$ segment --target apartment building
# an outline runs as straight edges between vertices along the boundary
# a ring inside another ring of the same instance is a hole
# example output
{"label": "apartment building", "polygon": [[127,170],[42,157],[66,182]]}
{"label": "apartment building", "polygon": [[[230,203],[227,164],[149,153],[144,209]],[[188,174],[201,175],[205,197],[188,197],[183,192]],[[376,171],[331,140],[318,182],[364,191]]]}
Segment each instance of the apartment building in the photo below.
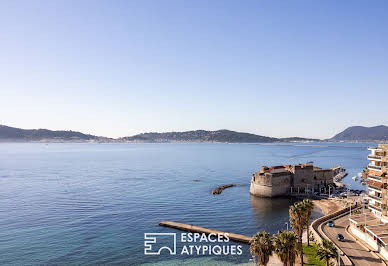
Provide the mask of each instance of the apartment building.
{"label": "apartment building", "polygon": [[388,187],[388,144],[380,144],[376,147],[368,148],[371,152],[367,159],[371,161],[368,166],[368,187],[369,209],[384,222],[388,224],[387,204],[388,206],[388,193],[387,195]]}

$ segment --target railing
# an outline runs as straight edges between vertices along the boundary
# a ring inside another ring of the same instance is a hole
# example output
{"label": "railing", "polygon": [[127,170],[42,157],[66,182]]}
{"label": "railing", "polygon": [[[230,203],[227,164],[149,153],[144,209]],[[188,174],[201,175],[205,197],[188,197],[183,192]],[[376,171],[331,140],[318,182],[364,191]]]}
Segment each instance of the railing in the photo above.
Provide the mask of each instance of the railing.
{"label": "railing", "polygon": [[377,181],[380,181],[381,183],[382,179],[383,178],[373,175],[368,175],[369,180],[370,179],[373,179]]}
{"label": "railing", "polygon": [[376,200],[382,201],[382,197],[380,197],[373,195],[368,194],[368,198],[369,197]]}
{"label": "railing", "polygon": [[[348,214],[349,213],[351,209],[356,209],[358,205],[354,205],[350,208],[348,207],[344,209],[338,211],[318,218],[318,219],[314,220],[310,226],[312,230],[313,235],[315,236],[317,241],[321,243],[325,239],[329,240],[331,239],[327,236],[322,227],[325,222],[332,219],[336,219],[343,216]],[[340,265],[350,266],[353,265],[350,259],[349,258],[342,249],[338,246],[337,246],[334,241],[334,244],[340,252],[339,251],[340,255],[341,261]]]}
{"label": "railing", "polygon": [[368,155],[368,159],[375,159],[380,160],[383,158],[381,156],[373,155]]}
{"label": "railing", "polygon": [[377,211],[382,212],[382,209],[376,206],[370,204],[367,206]]}
{"label": "railing", "polygon": [[367,185],[369,186],[367,187],[372,188],[376,190],[381,191],[381,190],[383,188],[379,187],[369,184]]}
{"label": "railing", "polygon": [[381,170],[381,166],[369,165],[368,164],[368,168],[377,170]]}
{"label": "railing", "polygon": [[368,150],[383,150],[381,148],[377,147],[368,147]]}

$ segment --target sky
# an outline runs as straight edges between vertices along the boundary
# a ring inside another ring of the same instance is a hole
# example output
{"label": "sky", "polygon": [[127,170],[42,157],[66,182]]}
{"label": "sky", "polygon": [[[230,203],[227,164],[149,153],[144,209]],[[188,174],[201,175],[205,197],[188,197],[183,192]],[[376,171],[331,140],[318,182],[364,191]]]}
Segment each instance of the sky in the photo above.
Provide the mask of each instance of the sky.
{"label": "sky", "polygon": [[73,130],[107,137],[122,137],[144,132],[183,131],[201,129],[210,130],[227,129],[276,137],[303,137],[328,138],[352,125],[374,126],[388,123],[388,15],[388,1],[330,1],[270,1],[200,0],[74,1],[0,0],[0,124],[23,128],[40,128]]}

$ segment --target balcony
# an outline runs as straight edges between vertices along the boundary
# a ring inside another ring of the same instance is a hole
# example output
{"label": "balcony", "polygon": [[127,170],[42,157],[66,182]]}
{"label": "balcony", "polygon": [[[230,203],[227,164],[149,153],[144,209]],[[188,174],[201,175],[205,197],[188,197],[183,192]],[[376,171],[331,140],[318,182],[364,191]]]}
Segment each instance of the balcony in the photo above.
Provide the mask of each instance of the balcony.
{"label": "balcony", "polygon": [[382,149],[378,147],[368,147],[368,150],[371,150],[382,151]]}
{"label": "balcony", "polygon": [[381,182],[382,180],[382,178],[378,176],[372,175],[368,175],[368,179],[371,179],[372,180]]}
{"label": "balcony", "polygon": [[369,164],[368,167],[369,170],[382,171],[382,170],[381,166],[377,166]]}
{"label": "balcony", "polygon": [[368,185],[368,187],[376,189],[380,191],[381,191],[382,187],[383,189],[384,184],[378,181],[376,181],[369,179],[367,183]]}
{"label": "balcony", "polygon": [[381,190],[382,188],[378,186],[370,185],[368,185],[368,188],[373,189],[375,189],[370,191],[372,191],[376,190],[380,193],[383,191]]}
{"label": "balcony", "polygon": [[368,207],[379,212],[382,212],[382,208],[381,208],[378,206],[373,205],[369,204]]}
{"label": "balcony", "polygon": [[374,155],[368,155],[368,158],[369,160],[382,161],[382,156]]}
{"label": "balcony", "polygon": [[374,195],[372,195],[368,194],[368,197],[381,202],[382,200],[382,195],[381,197]]}

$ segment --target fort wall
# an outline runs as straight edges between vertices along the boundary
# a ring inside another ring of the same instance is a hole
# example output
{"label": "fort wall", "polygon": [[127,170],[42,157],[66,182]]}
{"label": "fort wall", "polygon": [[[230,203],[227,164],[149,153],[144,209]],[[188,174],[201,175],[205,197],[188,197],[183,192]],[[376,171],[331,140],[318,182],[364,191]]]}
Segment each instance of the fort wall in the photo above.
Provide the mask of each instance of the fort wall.
{"label": "fort wall", "polygon": [[264,175],[260,175],[256,172],[252,177],[250,189],[250,193],[253,195],[256,195],[264,197],[274,197],[278,196],[285,195],[290,191],[291,175],[288,173],[281,173],[275,174],[265,173]]}
{"label": "fort wall", "polygon": [[295,188],[295,191],[302,191],[318,189],[323,186],[333,183],[335,168],[327,169],[322,169],[309,164],[302,164],[298,165],[291,165],[268,167],[264,166],[260,168],[260,171],[253,174],[251,179],[250,192],[252,195],[264,197],[272,197],[289,195],[290,191]]}

